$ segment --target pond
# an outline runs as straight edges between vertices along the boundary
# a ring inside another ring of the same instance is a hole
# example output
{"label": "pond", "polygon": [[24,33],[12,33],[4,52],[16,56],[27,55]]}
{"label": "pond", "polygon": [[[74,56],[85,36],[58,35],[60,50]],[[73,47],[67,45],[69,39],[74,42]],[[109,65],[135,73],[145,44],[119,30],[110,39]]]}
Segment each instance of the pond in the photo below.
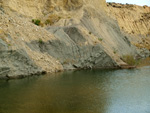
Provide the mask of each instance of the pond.
{"label": "pond", "polygon": [[43,76],[39,76],[29,77],[24,79],[10,80],[8,81],[0,80],[0,113],[150,113],[150,66],[140,68],[128,70],[129,69],[119,70],[86,70],[65,72],[57,74],[48,74]]}

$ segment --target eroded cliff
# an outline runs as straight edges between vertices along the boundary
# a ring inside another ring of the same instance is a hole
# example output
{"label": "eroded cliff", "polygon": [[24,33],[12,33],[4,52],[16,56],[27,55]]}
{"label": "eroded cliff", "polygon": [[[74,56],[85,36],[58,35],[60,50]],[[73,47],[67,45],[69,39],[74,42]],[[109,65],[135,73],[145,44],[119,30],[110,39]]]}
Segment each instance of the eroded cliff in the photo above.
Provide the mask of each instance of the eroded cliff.
{"label": "eroded cliff", "polygon": [[[108,8],[108,13],[111,17],[116,19],[117,20],[121,30],[122,31],[125,33],[130,35],[129,38],[133,45],[135,45],[139,50],[143,56],[149,56],[150,44],[150,7],[146,6],[141,6],[126,4],[125,5],[121,4],[111,3],[109,3],[107,4]],[[145,50],[145,54],[144,52]]]}
{"label": "eroded cliff", "polygon": [[[119,27],[118,23],[113,15],[114,13],[110,15],[107,14],[108,9],[105,0],[40,0],[2,0],[0,3],[0,52],[0,78],[8,78],[19,77],[48,72],[55,72],[72,69],[93,68],[117,68],[123,65],[127,65],[120,59],[124,55],[133,55],[135,56],[139,54],[135,46],[132,42],[133,36],[126,32],[122,32]],[[33,19],[41,20],[39,26],[33,24]]]}

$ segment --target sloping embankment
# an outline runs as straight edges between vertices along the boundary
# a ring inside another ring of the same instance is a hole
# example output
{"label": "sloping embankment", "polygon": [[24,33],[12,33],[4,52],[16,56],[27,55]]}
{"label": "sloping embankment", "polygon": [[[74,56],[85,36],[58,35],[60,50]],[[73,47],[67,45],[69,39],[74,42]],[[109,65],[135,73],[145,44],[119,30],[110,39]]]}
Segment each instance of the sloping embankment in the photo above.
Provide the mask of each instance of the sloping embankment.
{"label": "sloping embankment", "polygon": [[[131,38],[132,36],[127,33],[121,31],[117,21],[111,17],[107,15],[106,10],[107,12],[106,4],[104,0],[96,0],[92,1],[88,0],[87,2],[80,0],[75,1],[73,0],[61,1],[57,2],[52,0],[39,1],[39,6],[35,5],[34,1],[30,0],[30,1],[7,0],[1,2],[0,7],[0,54],[0,78],[10,78],[21,77],[35,74],[39,74],[47,72],[55,72],[72,69],[91,68],[116,68],[126,64],[120,59],[124,55],[137,55],[138,53],[136,46],[132,43]],[[36,26],[31,22],[33,18],[39,18],[41,21],[41,26]],[[47,24],[45,22],[48,20],[51,22]],[[46,5],[48,1],[50,5]],[[32,9],[30,13],[28,9]],[[22,10],[16,10],[20,8]]]}

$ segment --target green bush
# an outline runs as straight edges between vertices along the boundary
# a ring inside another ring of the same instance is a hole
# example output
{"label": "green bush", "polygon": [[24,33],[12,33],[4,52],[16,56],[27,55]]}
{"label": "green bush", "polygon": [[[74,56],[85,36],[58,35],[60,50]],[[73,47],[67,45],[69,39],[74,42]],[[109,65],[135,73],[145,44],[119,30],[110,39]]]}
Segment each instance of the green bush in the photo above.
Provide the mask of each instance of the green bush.
{"label": "green bush", "polygon": [[103,39],[102,38],[98,38],[99,41],[103,41]]}
{"label": "green bush", "polygon": [[33,23],[38,26],[42,23],[41,22],[39,19],[32,19],[32,23]]}
{"label": "green bush", "polygon": [[44,43],[42,39],[39,39],[38,43],[39,41],[39,44],[43,44]]}

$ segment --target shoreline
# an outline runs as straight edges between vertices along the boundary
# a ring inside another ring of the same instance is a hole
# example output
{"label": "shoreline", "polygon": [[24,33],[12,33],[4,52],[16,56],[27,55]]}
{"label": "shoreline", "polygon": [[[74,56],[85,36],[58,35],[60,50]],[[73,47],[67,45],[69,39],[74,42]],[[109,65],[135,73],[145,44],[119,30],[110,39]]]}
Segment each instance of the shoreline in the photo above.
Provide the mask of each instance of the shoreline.
{"label": "shoreline", "polygon": [[118,67],[113,67],[109,68],[111,67],[107,68],[109,67],[105,68],[96,68],[86,69],[88,68],[84,69],[73,69],[60,71],[51,73],[47,73],[46,71],[36,73],[36,74],[27,75],[23,75],[11,76],[0,77],[0,80],[8,80],[19,79],[23,79],[29,77],[37,76],[49,74],[55,74],[62,73],[68,71],[73,71],[88,70],[117,70],[122,69],[120,70],[127,69],[134,69],[139,67],[133,66],[120,66]]}

